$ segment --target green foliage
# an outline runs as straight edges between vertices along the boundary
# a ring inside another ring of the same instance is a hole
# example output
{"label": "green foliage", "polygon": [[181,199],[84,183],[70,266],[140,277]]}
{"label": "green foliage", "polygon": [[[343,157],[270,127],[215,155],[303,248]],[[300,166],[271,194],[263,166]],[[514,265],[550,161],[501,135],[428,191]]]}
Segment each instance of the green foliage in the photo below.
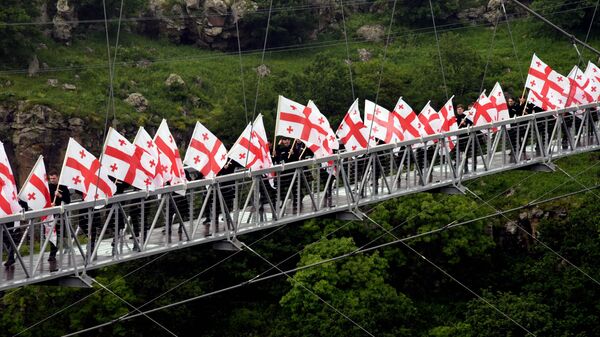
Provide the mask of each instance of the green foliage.
{"label": "green foliage", "polygon": [[[562,28],[572,32],[574,30],[582,32],[586,32],[592,22],[592,18],[597,1],[593,0],[573,1],[549,0],[534,0],[531,4],[531,8],[547,18],[552,22]],[[540,33],[545,33],[560,34],[549,26],[541,21],[537,20],[535,26]],[[599,25],[596,19],[592,27],[597,28]]]}
{"label": "green foliage", "polygon": [[[105,0],[107,16],[109,19],[114,18],[118,18],[120,14],[121,4],[123,2],[122,16],[125,18],[132,16],[140,11],[145,6],[147,6],[148,0],[129,0],[125,1],[117,0]],[[70,3],[75,6],[79,20],[100,20],[104,19],[104,11],[103,0],[75,0]]]}
{"label": "green foliage", "polygon": [[34,42],[38,38],[39,32],[35,26],[31,25],[17,25],[20,23],[26,23],[32,21],[38,14],[37,6],[34,3],[17,0],[4,0],[0,9],[0,23],[7,23],[6,25],[0,24],[0,61],[15,63],[22,66],[27,64],[33,49]]}
{"label": "green foliage", "polygon": [[[321,335],[328,336],[363,336],[364,332],[322,302],[325,301],[377,336],[411,336],[412,322],[416,312],[411,300],[385,283],[386,261],[376,253],[371,255],[357,255],[344,260],[297,272],[290,281],[292,289],[279,301],[289,315],[289,321],[282,324],[286,325],[286,331],[280,331],[281,335],[296,336]],[[341,238],[339,239],[327,239],[307,246],[301,255],[299,267],[355,250],[356,246],[351,238]]]}

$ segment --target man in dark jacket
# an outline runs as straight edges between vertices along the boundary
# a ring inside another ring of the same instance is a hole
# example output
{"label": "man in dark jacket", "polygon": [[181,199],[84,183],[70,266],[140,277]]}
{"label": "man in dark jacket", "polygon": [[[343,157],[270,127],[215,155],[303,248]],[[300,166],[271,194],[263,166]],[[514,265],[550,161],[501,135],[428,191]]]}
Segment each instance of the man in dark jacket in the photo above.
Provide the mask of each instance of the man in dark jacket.
{"label": "man in dark jacket", "polygon": [[[70,193],[67,187],[63,185],[58,185],[59,176],[57,170],[50,170],[48,174],[48,184],[50,195],[52,201],[51,205],[56,206],[64,204],[68,204],[71,202]],[[52,242],[49,242],[51,247],[50,254],[48,261],[52,262],[56,262],[56,256],[58,249]]]}

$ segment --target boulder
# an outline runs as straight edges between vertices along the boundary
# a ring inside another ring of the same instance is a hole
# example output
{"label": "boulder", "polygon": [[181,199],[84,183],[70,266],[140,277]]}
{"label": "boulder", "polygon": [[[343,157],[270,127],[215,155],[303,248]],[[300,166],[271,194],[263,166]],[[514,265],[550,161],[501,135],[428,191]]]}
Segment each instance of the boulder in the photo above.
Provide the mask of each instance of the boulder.
{"label": "boulder", "polygon": [[358,36],[366,40],[367,41],[378,42],[382,40],[385,34],[385,30],[383,26],[381,25],[365,25],[361,27],[357,30],[357,32]]}
{"label": "boulder", "polygon": [[256,73],[257,71],[258,76],[262,77],[266,77],[270,75],[271,71],[270,70],[264,63],[256,68]]}
{"label": "boulder", "polygon": [[73,6],[70,6],[68,0],[58,0],[56,4],[56,13],[53,19],[53,24],[52,35],[54,39],[60,42],[70,43],[72,36],[72,31],[77,25],[77,19],[74,8]]}
{"label": "boulder", "polygon": [[52,87],[57,87],[59,83],[58,79],[48,79],[47,82],[48,85]]}
{"label": "boulder", "polygon": [[75,85],[66,83],[65,84],[64,83],[62,87],[63,89],[64,90],[69,91],[73,91],[77,90],[77,87]]}
{"label": "boulder", "polygon": [[141,112],[146,111],[149,105],[149,103],[147,99],[140,93],[131,93],[124,101],[131,106],[132,106],[137,110],[135,111]]}
{"label": "boulder", "polygon": [[360,48],[359,50],[358,48],[358,53],[359,59],[361,62],[365,62],[369,61],[372,57],[372,53],[366,49],[364,48]]}
{"label": "boulder", "polygon": [[31,77],[36,76],[40,69],[40,64],[36,54],[34,55],[32,60],[30,62],[28,68],[28,76]]}
{"label": "boulder", "polygon": [[181,76],[173,73],[169,75],[169,76],[165,81],[165,85],[168,87],[181,87],[185,86],[185,83]]}

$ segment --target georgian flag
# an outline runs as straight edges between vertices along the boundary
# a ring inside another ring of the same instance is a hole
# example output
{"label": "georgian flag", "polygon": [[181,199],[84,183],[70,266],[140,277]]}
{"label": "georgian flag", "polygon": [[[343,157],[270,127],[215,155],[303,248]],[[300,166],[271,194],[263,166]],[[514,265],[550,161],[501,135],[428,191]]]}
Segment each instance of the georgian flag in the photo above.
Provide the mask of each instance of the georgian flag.
{"label": "georgian flag", "polygon": [[144,128],[140,126],[134,140],[134,145],[136,150],[141,149],[148,155],[141,157],[141,164],[144,169],[150,172],[153,180],[153,186],[156,188],[163,187],[165,179],[164,177],[158,149],[152,138]]}
{"label": "georgian flag", "polygon": [[526,87],[534,91],[539,94],[540,99],[544,100],[546,105],[553,105],[559,108],[563,108],[566,104],[568,94],[570,86],[569,80],[557,72],[543,62],[534,54],[531,63],[526,81]]}
{"label": "georgian flag", "polygon": [[[497,81],[489,96],[490,100],[495,107],[497,112],[496,116],[492,116],[493,121],[502,121],[509,120],[510,118],[508,107],[503,91],[499,83]],[[506,124],[506,128],[510,128],[510,124]]]}
{"label": "georgian flag", "polygon": [[397,103],[393,112],[394,115],[397,116],[403,136],[403,140],[409,140],[417,138],[420,136],[419,127],[419,121],[417,116],[414,110],[400,97]]}
{"label": "georgian flag", "polygon": [[[439,114],[442,120],[442,124],[440,132],[446,132],[455,131],[459,129],[458,127],[457,120],[455,115],[452,101],[454,97],[453,95],[446,103],[439,112]],[[456,135],[451,137],[447,137],[447,147],[450,151],[454,149],[456,140]]]}
{"label": "georgian flag", "polygon": [[568,76],[571,86],[571,87],[567,101],[567,107],[587,104],[595,102],[598,97],[598,84],[593,78],[589,78],[578,66],[574,66]]}
{"label": "georgian flag", "polygon": [[[474,115],[472,118],[473,126],[479,126],[489,124],[493,122],[495,117],[497,114],[496,106],[492,102],[489,97],[485,93],[485,89],[479,97],[477,101],[473,104]],[[467,115],[467,119],[471,116]]]}
{"label": "georgian flag", "polygon": [[309,144],[319,144],[320,140],[329,135],[329,133],[324,126],[327,120],[320,112],[314,110],[310,107],[305,106],[279,95],[276,133],[277,136],[283,136],[297,139]]}
{"label": "georgian flag", "polygon": [[118,132],[111,127],[109,129],[107,138],[104,145],[102,160],[102,166],[107,169],[107,174],[136,188],[144,190],[154,190],[154,182],[153,184],[154,173],[143,165],[142,162],[148,162],[152,160],[150,155],[141,148],[134,145]]}
{"label": "georgian flag", "polygon": [[[171,185],[184,184],[186,183],[183,165],[176,142],[168,128],[167,121],[163,119],[155,135],[154,140],[155,143],[159,152],[159,156],[161,165],[160,169],[166,181],[170,182]],[[185,193],[185,191],[179,191],[176,193]]]}
{"label": "georgian flag", "polygon": [[272,159],[270,153],[269,143],[267,137],[266,130],[264,125],[263,118],[262,114],[259,114],[256,118],[253,124],[252,136],[253,143],[257,143],[261,150],[262,154],[262,166],[265,168],[269,168],[273,166]]}
{"label": "georgian flag", "polygon": [[443,124],[443,121],[439,113],[437,112],[431,107],[430,102],[428,102],[419,114],[418,117],[419,123],[418,128],[420,135],[424,137],[436,134],[440,132]]}
{"label": "georgian flag", "polygon": [[365,107],[364,116],[365,124],[369,130],[369,134],[381,140],[387,144],[399,142],[404,140],[399,119],[392,112],[368,100],[365,100]]}
{"label": "georgian flag", "polygon": [[[17,188],[12,170],[5,151],[3,143],[0,141],[0,216],[13,214],[21,211],[22,209],[18,202],[17,192]],[[19,225],[16,221],[15,224]]]}
{"label": "georgian flag", "polygon": [[227,162],[227,150],[221,141],[210,131],[199,122],[197,122],[194,129],[183,163],[197,170],[206,178],[214,178]]}
{"label": "georgian flag", "polygon": [[307,144],[309,148],[313,148],[317,151],[313,151],[315,157],[319,158],[333,153],[333,149],[339,149],[339,142],[336,137],[327,119],[320,111],[311,99],[307,104],[307,108],[311,110],[312,113],[311,116],[317,119],[320,126],[328,133],[324,134],[318,133],[317,138],[317,142],[315,143],[308,142]]}
{"label": "georgian flag", "polygon": [[[19,194],[19,199],[27,203],[28,207],[33,210],[40,210],[46,208],[51,207],[53,201],[50,195],[45,166],[43,160],[43,156],[40,155],[28,177],[23,185]],[[52,226],[53,215],[41,217],[44,222],[44,230],[45,234],[54,245],[57,241],[56,224],[52,230]]]}
{"label": "georgian flag", "polygon": [[70,137],[58,184],[78,191],[84,194],[84,200],[87,201],[102,199],[113,196],[116,190],[116,186],[108,177],[106,167],[101,167],[99,160],[84,148],[72,138]]}
{"label": "georgian flag", "polygon": [[539,94],[531,90],[530,90],[528,94],[526,102],[528,103],[532,103],[533,105],[538,107],[546,111],[550,110],[554,110],[558,108],[557,107],[549,102],[545,99]]}
{"label": "georgian flag", "polygon": [[589,60],[585,71],[585,75],[589,78],[596,80],[596,82],[600,83],[600,68]]}
{"label": "georgian flag", "polygon": [[349,109],[347,113],[337,129],[336,134],[345,147],[346,151],[354,151],[368,148],[368,147],[377,145],[373,134],[367,143],[367,139],[369,138],[369,130],[363,122],[360,115],[359,108],[359,102],[357,98]]}

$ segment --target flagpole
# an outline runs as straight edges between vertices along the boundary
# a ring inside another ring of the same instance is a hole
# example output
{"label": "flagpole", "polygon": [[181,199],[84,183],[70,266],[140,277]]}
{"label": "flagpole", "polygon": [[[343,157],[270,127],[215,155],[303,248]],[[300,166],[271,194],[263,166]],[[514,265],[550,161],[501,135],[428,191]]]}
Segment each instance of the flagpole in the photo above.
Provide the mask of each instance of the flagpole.
{"label": "flagpole", "polygon": [[297,142],[297,139],[294,139],[294,142],[293,142],[289,152],[288,155],[288,159],[291,158],[292,153],[293,154],[295,146]]}
{"label": "flagpole", "polygon": [[275,154],[276,146],[276,141],[277,133],[279,125],[279,114],[281,99],[282,96],[280,94],[278,97],[278,101],[276,114],[275,133],[274,131],[273,146],[272,155],[274,158]]}
{"label": "flagpole", "polygon": [[24,186],[29,182],[34,171],[41,159],[42,160],[43,160],[43,156],[41,155],[39,155],[38,159],[31,170],[27,178],[23,184],[19,193],[17,196],[20,200],[21,195],[23,192],[23,186]]}

